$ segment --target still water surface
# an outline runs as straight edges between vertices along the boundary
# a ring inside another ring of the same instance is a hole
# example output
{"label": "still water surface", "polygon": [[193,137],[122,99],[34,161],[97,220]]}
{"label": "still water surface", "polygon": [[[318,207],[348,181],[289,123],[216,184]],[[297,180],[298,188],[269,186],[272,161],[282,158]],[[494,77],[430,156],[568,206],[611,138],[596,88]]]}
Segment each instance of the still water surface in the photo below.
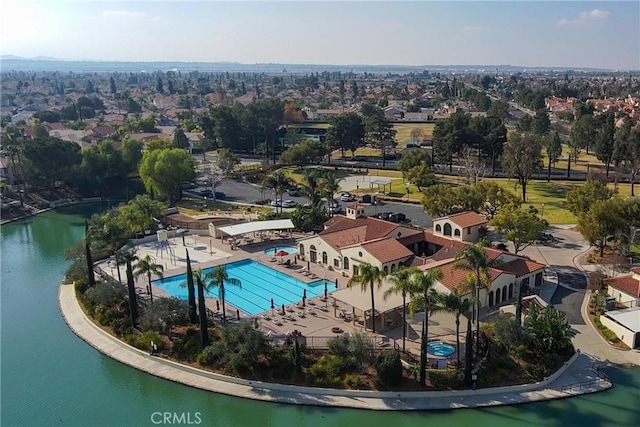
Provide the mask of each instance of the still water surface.
{"label": "still water surface", "polygon": [[615,385],[610,391],[574,398],[542,403],[484,409],[413,413],[389,413],[293,406],[259,402],[210,393],[162,380],[118,363],[99,353],[74,335],[64,323],[57,306],[57,289],[68,262],[64,257],[65,249],[79,242],[84,234],[84,221],[92,212],[92,208],[84,207],[45,213],[22,222],[1,226],[1,426],[153,426],[152,417],[155,412],[185,413],[184,420],[209,426],[392,426],[559,426],[640,426],[640,369],[607,369]]}

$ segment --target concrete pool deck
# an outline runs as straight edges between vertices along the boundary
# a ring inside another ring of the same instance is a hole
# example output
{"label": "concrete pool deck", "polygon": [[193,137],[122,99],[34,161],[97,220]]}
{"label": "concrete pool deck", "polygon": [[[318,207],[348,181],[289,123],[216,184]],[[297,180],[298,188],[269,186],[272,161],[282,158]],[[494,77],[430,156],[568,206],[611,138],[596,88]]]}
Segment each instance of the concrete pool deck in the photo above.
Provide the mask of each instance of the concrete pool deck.
{"label": "concrete pool deck", "polygon": [[104,354],[118,361],[158,377],[205,390],[240,397],[281,403],[379,410],[435,410],[510,405],[562,398],[601,391],[611,387],[611,383],[602,379],[592,368],[595,360],[590,356],[579,352],[557,372],[541,383],[487,389],[434,392],[385,392],[304,387],[267,383],[224,376],[156,357],[130,346],[107,333],[86,317],[79,304],[72,284],[61,284],[58,296],[60,310],[66,322],[75,334]]}

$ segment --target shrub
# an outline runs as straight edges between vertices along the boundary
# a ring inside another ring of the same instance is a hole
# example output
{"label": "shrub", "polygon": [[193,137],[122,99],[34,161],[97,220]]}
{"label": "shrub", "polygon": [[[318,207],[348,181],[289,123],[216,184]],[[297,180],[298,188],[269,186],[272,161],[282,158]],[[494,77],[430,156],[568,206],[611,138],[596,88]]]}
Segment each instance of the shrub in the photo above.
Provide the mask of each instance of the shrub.
{"label": "shrub", "polygon": [[452,389],[457,388],[462,384],[462,380],[458,376],[458,372],[455,370],[432,370],[428,372],[429,378],[432,385],[434,387],[441,390],[448,390]]}
{"label": "shrub", "polygon": [[540,381],[544,379],[549,373],[547,367],[542,364],[536,363],[530,363],[525,368],[528,373],[538,381]]}
{"label": "shrub", "polygon": [[125,299],[126,292],[124,287],[105,282],[98,282],[95,286],[87,291],[88,297],[93,303],[109,307],[113,307],[121,301]]}
{"label": "shrub", "polygon": [[143,350],[150,351],[151,349],[151,341],[153,341],[156,345],[159,351],[164,350],[165,346],[165,342],[161,338],[161,337],[157,332],[153,331],[147,331],[141,336],[136,339],[134,346],[138,348]]}
{"label": "shrub", "polygon": [[179,325],[184,325],[189,323],[189,307],[187,302],[174,298],[157,298],[154,304],[148,307],[140,318],[140,327],[144,330],[155,330],[165,334],[169,333],[174,326]]}
{"label": "shrub", "polygon": [[330,352],[341,359],[344,367],[355,366],[359,369],[362,370],[368,366],[373,362],[374,354],[374,348],[373,344],[368,336],[362,333],[356,333],[352,335],[345,334],[335,337],[328,340],[328,345]]}
{"label": "shrub", "polygon": [[365,383],[361,376],[357,375],[355,375],[347,374],[344,379],[343,383],[348,387],[354,389],[362,389]]}
{"label": "shrub", "polygon": [[318,362],[312,366],[309,370],[310,375],[312,379],[316,384],[325,385],[334,385],[340,383],[340,377],[339,377],[342,364],[342,360],[338,357],[334,355],[325,355],[320,358]]}
{"label": "shrub", "polygon": [[398,385],[402,379],[402,365],[399,354],[392,350],[385,350],[378,357],[375,368],[379,379],[382,384],[392,387]]}
{"label": "shrub", "polygon": [[131,333],[132,330],[129,319],[120,317],[120,318],[115,319],[111,322],[111,326],[116,334],[116,335],[121,336],[125,336]]}
{"label": "shrub", "polygon": [[210,366],[214,364],[217,360],[216,351],[212,346],[208,346],[199,353],[196,358],[197,363],[203,366]]}
{"label": "shrub", "polygon": [[82,277],[75,280],[74,279],[74,284],[76,293],[81,295],[86,293],[85,292],[89,289],[88,278],[86,277]]}

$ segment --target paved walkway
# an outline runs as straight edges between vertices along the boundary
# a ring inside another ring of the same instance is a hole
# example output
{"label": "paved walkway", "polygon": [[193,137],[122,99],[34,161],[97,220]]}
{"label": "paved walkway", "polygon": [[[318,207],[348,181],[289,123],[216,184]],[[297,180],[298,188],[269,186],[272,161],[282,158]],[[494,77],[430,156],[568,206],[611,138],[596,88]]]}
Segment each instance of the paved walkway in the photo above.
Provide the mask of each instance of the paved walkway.
{"label": "paved walkway", "polygon": [[105,332],[88,319],[80,307],[71,284],[62,284],[59,289],[59,306],[65,320],[74,333],[98,350],[111,358],[156,376],[205,390],[246,398],[283,403],[381,410],[432,410],[507,405],[554,399],[601,391],[612,386],[609,382],[601,380],[592,369],[594,358],[585,354],[578,354],[551,378],[540,383],[501,388],[442,392],[387,392],[340,390],[293,386],[252,381],[224,376],[182,365],[150,355],[132,347]]}

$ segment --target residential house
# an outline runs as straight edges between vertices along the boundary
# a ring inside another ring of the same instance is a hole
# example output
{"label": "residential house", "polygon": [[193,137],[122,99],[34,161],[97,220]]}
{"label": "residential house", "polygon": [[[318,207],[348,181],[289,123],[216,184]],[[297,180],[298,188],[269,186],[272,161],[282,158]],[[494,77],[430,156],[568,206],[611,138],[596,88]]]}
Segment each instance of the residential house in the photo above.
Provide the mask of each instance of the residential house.
{"label": "residential house", "polygon": [[611,297],[614,297],[618,304],[628,307],[640,307],[640,267],[632,268],[630,275],[608,279],[606,281],[608,288],[607,294]]}

